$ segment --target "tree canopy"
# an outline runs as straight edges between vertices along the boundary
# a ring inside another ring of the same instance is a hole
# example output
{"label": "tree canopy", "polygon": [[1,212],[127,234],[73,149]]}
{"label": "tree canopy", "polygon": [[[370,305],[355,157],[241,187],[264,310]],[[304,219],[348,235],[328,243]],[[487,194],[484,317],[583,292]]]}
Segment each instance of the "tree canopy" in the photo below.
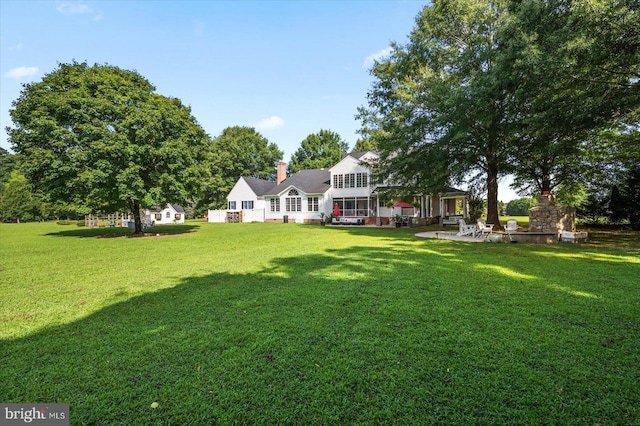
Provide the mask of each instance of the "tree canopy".
{"label": "tree canopy", "polygon": [[32,220],[38,217],[39,213],[38,208],[38,203],[25,176],[14,170],[5,184],[0,183],[3,186],[0,195],[0,219],[4,221],[14,221],[19,222]]}
{"label": "tree canopy", "polygon": [[515,143],[511,158],[518,187],[545,191],[565,187],[573,189],[584,179],[586,168],[592,167],[587,160],[591,157],[593,133],[599,133],[602,129],[624,127],[633,122],[637,123],[640,104],[640,3],[626,0],[614,2],[595,2],[587,0],[556,0],[544,2],[529,0],[509,3],[510,17],[501,34],[501,43],[507,51],[504,78],[509,80],[517,101],[517,114],[513,115]]}
{"label": "tree canopy", "polygon": [[206,135],[186,106],[179,99],[160,96],[147,80],[136,72],[108,65],[94,65],[74,62],[69,64],[61,64],[39,82],[25,85],[10,113],[15,127],[8,129],[13,149],[23,159],[21,167],[29,181],[52,201],[60,200],[96,210],[111,211],[127,208],[134,214],[137,234],[142,232],[140,209],[167,203],[184,203],[201,185],[201,163]]}
{"label": "tree canopy", "polygon": [[15,159],[15,155],[10,153],[4,148],[0,147],[0,186],[4,182],[8,181],[10,177],[11,173],[15,167],[16,163]]}
{"label": "tree canopy", "polygon": [[209,142],[207,149],[207,158],[205,163],[208,170],[208,175],[204,191],[197,203],[196,210],[201,211],[218,208],[226,208],[226,197],[241,176],[251,177],[270,180],[275,180],[277,164],[283,157],[283,153],[276,145],[272,143],[253,128],[239,126],[227,127],[218,137]]}
{"label": "tree canopy", "polygon": [[411,191],[439,192],[452,183],[459,183],[471,177],[484,179],[488,193],[488,220],[498,224],[497,194],[499,177],[508,171],[509,123],[504,118],[511,105],[511,97],[500,78],[499,51],[496,44],[499,26],[504,19],[504,9],[498,6],[504,2],[452,0],[435,2],[423,9],[406,45],[393,44],[393,51],[389,58],[375,64],[371,71],[375,79],[372,90],[367,94],[369,108],[360,108],[358,116],[363,122],[363,135],[373,138],[380,155],[378,171],[383,177],[392,176],[394,181]]}
{"label": "tree canopy", "polygon": [[338,133],[322,129],[317,133],[308,135],[301,143],[301,146],[292,155],[288,167],[290,173],[294,173],[301,170],[308,169],[313,169],[328,168],[339,162],[349,150],[349,144],[342,139]]}
{"label": "tree canopy", "polygon": [[487,188],[488,220],[497,223],[497,180],[502,174],[515,173],[517,186],[545,191],[563,185],[572,185],[584,175],[586,154],[592,149],[587,142],[591,134],[608,127],[637,128],[640,82],[640,5],[637,1],[597,2],[589,0],[512,1],[504,0],[436,0],[422,11],[406,45],[394,44],[391,56],[373,66],[374,85],[368,96],[368,108],[360,108],[358,116],[363,123],[362,134],[373,139],[380,153],[379,172],[414,190],[438,191],[448,184],[482,179]]}

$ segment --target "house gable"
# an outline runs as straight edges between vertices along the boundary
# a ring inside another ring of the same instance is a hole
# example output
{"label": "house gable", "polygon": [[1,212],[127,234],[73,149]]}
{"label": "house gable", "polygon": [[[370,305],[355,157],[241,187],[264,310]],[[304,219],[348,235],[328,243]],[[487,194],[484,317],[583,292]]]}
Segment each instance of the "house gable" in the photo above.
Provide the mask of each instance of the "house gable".
{"label": "house gable", "polygon": [[352,172],[356,171],[363,172],[367,172],[370,170],[362,163],[364,162],[373,160],[379,158],[378,154],[372,151],[360,152],[350,153],[346,155],[335,165],[329,169],[332,174],[339,173]]}

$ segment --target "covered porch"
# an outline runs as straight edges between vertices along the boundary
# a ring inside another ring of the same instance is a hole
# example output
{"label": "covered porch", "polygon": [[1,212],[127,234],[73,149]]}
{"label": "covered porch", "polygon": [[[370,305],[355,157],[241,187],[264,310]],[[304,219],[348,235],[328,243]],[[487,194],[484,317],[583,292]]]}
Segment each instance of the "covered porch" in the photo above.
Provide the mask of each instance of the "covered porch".
{"label": "covered porch", "polygon": [[[401,197],[405,200],[411,198],[411,204],[415,207],[412,209],[402,209],[402,215],[411,215],[416,221],[430,223],[436,220],[452,217],[468,218],[469,214],[469,206],[466,192],[449,186],[446,191],[434,195],[428,194],[416,195],[409,197]],[[379,187],[374,189],[372,193],[375,203],[370,207],[371,213],[380,218],[389,218],[394,216],[397,209],[391,208],[391,204],[402,200],[400,197],[394,197],[388,194],[393,194],[394,188],[390,187]]]}

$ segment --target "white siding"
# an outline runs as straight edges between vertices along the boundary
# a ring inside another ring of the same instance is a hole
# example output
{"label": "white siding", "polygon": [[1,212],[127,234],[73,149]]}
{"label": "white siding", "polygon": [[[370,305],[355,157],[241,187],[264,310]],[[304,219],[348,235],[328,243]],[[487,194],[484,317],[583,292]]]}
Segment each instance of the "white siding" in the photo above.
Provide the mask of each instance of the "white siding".
{"label": "white siding", "polygon": [[240,178],[236,183],[232,189],[227,197],[227,209],[230,202],[235,202],[235,208],[230,210],[237,211],[242,210],[242,201],[254,201],[254,209],[258,209],[262,208],[258,204],[258,198],[251,188],[243,178]]}
{"label": "white siding", "polygon": [[208,210],[207,219],[208,222],[215,223],[224,223],[226,220],[226,210]]}
{"label": "white siding", "polygon": [[[155,211],[145,210],[145,216],[148,216],[153,223],[157,224],[166,224],[185,223],[185,216],[184,212],[177,212],[170,204],[166,204],[168,205],[161,211]],[[178,220],[175,216],[179,216]]]}
{"label": "white siding", "polygon": [[[280,209],[276,212],[271,212],[271,198],[264,199],[265,213],[266,220],[282,220],[284,215],[288,216],[288,222],[303,223],[309,220],[321,220],[320,212],[325,212],[325,214],[329,214],[331,210],[330,201],[324,194],[306,194],[301,190],[293,187],[289,187],[284,191],[279,194],[277,198],[280,200]],[[295,189],[301,199],[301,211],[286,211],[288,194],[291,189]],[[309,211],[308,207],[309,197],[318,197],[318,211]]]}
{"label": "white siding", "polygon": [[[331,179],[331,189],[327,194],[329,203],[340,200],[345,200],[350,199],[352,206],[348,208],[344,208],[341,212],[346,215],[365,216],[375,215],[377,197],[372,192],[371,176],[367,167],[361,164],[362,161],[367,161],[377,158],[377,155],[371,152],[368,152],[358,159],[349,155],[344,158],[338,163],[330,169]],[[366,186],[360,186],[358,177],[366,174]],[[342,187],[336,187],[336,176],[342,183]],[[352,180],[348,186],[346,183],[348,175]],[[334,206],[330,204],[328,213],[333,211]]]}
{"label": "white siding", "polygon": [[[331,197],[341,198],[346,197],[367,197],[371,195],[371,188],[370,177],[368,168],[359,163],[363,160],[369,160],[376,157],[374,153],[366,153],[361,159],[357,159],[351,156],[347,156],[340,161],[340,162],[330,169],[331,175],[331,183],[332,187],[331,192]],[[336,188],[334,185],[334,176],[339,175],[357,174],[360,173],[365,173],[367,176],[367,181],[368,183],[366,187]]]}

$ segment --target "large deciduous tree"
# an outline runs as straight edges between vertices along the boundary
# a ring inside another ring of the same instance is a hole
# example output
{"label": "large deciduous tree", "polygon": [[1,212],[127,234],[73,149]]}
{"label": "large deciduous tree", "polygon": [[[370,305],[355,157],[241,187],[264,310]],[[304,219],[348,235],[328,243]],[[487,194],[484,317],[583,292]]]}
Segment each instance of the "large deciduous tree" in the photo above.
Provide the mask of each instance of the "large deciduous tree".
{"label": "large deciduous tree", "polygon": [[338,133],[322,129],[317,133],[308,135],[301,143],[301,146],[292,155],[288,166],[289,172],[294,173],[301,170],[308,169],[328,168],[339,162],[349,150],[349,144],[342,139]]}
{"label": "large deciduous tree", "polygon": [[206,135],[186,106],[177,98],[168,98],[155,93],[155,87],[138,73],[107,65],[92,65],[74,62],[69,64],[62,64],[39,82],[26,85],[10,111],[14,126],[8,129],[13,150],[22,157],[22,169],[30,182],[53,202],[60,201],[87,206],[95,210],[111,211],[128,208],[135,217],[135,233],[142,233],[141,208],[153,207],[166,202],[185,203],[200,187],[200,165]]}
{"label": "large deciduous tree", "polygon": [[510,53],[503,56],[504,79],[509,81],[517,100],[517,111],[512,117],[514,124],[514,142],[511,158],[518,186],[550,191],[556,187],[571,187],[583,179],[593,147],[590,142],[592,132],[611,127],[637,125],[640,102],[640,3],[634,0],[603,2],[588,0],[528,0],[510,3],[510,15],[501,33],[500,42],[502,50]]}
{"label": "large deciduous tree", "polygon": [[369,108],[360,108],[358,116],[363,124],[362,134],[373,139],[380,155],[377,171],[412,191],[439,192],[452,183],[459,183],[470,178],[483,179],[487,189],[488,221],[498,223],[498,178],[509,169],[508,156],[510,123],[506,119],[512,106],[511,96],[500,77],[498,38],[498,32],[504,18],[504,9],[502,1],[436,0],[417,17],[415,26],[406,45],[393,44],[393,51],[387,59],[375,64],[371,71],[375,79],[372,90],[367,94]]}
{"label": "large deciduous tree", "polygon": [[270,142],[252,127],[234,126],[223,129],[222,133],[208,144],[208,154],[206,163],[208,170],[208,176],[204,191],[197,203],[196,210],[200,212],[217,208],[226,208],[226,197],[239,178],[243,176],[271,180],[275,180],[277,164],[283,157],[283,153],[275,144]]}

